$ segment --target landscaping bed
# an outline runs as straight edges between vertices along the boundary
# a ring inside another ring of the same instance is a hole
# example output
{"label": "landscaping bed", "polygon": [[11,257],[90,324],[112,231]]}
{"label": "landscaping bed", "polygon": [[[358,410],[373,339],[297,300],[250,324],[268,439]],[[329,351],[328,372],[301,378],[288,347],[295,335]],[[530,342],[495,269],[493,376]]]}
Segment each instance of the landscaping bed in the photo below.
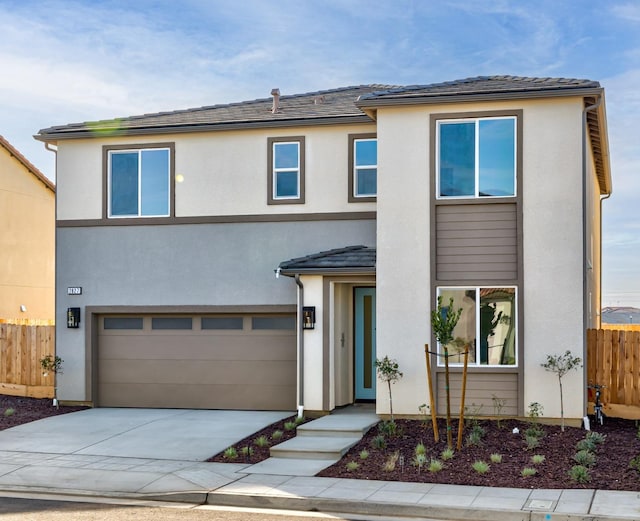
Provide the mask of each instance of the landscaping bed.
{"label": "landscaping bed", "polygon": [[41,399],[11,396],[7,395],[0,395],[0,430],[2,430],[48,417],[84,410],[88,408],[84,406],[61,406],[57,408],[53,405],[52,399]]}

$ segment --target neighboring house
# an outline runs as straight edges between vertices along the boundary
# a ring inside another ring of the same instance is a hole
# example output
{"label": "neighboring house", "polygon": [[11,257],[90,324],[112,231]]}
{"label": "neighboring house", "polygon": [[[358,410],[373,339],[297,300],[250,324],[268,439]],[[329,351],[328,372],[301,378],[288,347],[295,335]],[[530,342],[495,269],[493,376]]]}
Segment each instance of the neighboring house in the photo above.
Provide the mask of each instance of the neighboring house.
{"label": "neighboring house", "polygon": [[49,320],[54,319],[55,199],[55,188],[52,182],[47,178],[4,138],[0,135],[0,319]]}
{"label": "neighboring house", "polygon": [[[389,412],[385,388],[376,385],[375,358],[387,355],[397,360],[405,377],[394,386],[394,413],[413,416],[428,401],[424,344],[436,350],[429,317],[439,295],[463,310],[452,349],[471,346],[467,401],[483,414],[494,414],[493,398],[506,401],[501,413],[524,415],[530,402],[541,402],[546,416],[559,416],[557,380],[540,366],[548,354],[570,350],[584,358],[586,328],[599,326],[601,253],[601,200],[611,192],[604,91],[596,81],[497,76],[410,87],[368,85],[283,97],[276,88],[269,99],[43,129],[36,137],[57,147],[58,351],[67,367],[58,391],[61,399],[111,406],[295,409],[318,414],[360,400],[376,400],[378,413]],[[565,416],[579,419],[585,412],[584,374],[576,372],[565,377]],[[439,413],[444,410],[444,388],[442,359],[432,357]],[[454,407],[459,399],[461,356],[451,360]],[[80,308],[79,328],[66,328],[66,308]]]}

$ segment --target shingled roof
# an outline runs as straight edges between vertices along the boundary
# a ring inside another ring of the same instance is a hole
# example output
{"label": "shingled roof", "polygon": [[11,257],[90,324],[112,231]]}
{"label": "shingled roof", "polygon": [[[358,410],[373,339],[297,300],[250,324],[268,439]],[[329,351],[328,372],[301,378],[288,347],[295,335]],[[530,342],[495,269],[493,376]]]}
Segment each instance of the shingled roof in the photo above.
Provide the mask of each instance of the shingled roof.
{"label": "shingled roof", "polygon": [[362,245],[358,245],[334,249],[320,252],[282,262],[279,266],[280,272],[284,274],[301,273],[353,272],[366,273],[375,273],[376,259],[376,248]]}
{"label": "shingled roof", "polygon": [[374,106],[391,102],[403,102],[414,103],[419,100],[424,102],[433,97],[434,102],[441,102],[443,98],[451,97],[468,99],[472,97],[496,97],[505,98],[546,96],[553,95],[578,95],[586,91],[593,93],[595,89],[601,89],[599,82],[583,79],[559,78],[542,78],[499,75],[501,76],[481,76],[434,84],[406,86],[380,90],[362,95],[356,105],[363,107]]}
{"label": "shingled roof", "polygon": [[212,130],[232,128],[291,126],[306,124],[371,122],[371,120],[355,103],[360,96],[379,90],[390,90],[396,86],[372,84],[340,88],[293,95],[280,95],[278,111],[273,113],[273,97],[248,101],[120,118],[102,121],[78,123],[51,127],[40,130],[36,138],[45,141],[69,138],[92,137],[102,137],[112,135],[131,135]]}

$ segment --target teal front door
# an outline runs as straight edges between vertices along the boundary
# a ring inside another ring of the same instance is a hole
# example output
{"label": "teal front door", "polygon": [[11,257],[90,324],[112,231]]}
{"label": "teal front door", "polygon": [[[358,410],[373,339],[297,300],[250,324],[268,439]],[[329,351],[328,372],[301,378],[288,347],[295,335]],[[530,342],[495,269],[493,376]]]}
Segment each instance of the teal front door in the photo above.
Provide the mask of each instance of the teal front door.
{"label": "teal front door", "polygon": [[376,400],[376,370],[375,366],[376,354],[376,289],[368,287],[355,288],[355,355],[354,359],[355,371],[355,400]]}

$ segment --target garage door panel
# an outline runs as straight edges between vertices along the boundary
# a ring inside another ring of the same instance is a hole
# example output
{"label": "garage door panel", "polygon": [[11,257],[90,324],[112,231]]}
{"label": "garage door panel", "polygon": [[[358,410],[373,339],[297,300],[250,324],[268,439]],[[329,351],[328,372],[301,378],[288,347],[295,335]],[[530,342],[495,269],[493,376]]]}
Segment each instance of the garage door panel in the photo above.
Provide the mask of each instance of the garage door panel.
{"label": "garage door panel", "polygon": [[200,317],[191,316],[195,329],[171,330],[150,328],[150,317],[144,317],[145,330],[101,329],[98,340],[97,365],[97,405],[115,407],[153,407],[231,409],[290,410],[295,409],[296,384],[296,330],[252,330],[249,326],[254,315],[246,315],[243,320],[244,330],[199,329]]}
{"label": "garage door panel", "polygon": [[187,385],[213,382],[223,385],[234,384],[263,385],[279,381],[287,382],[291,380],[290,375],[295,372],[295,361],[259,361],[255,362],[233,361],[202,361],[194,364],[193,361],[155,360],[105,360],[100,365],[98,373],[99,381],[105,384],[132,384],[136,383],[179,384]]}
{"label": "garage door panel", "polygon": [[153,360],[158,358],[180,360],[188,356],[190,359],[207,360],[270,360],[274,359],[285,360],[291,359],[292,355],[291,335],[256,335],[215,338],[193,335],[189,336],[167,335],[131,335],[105,336],[100,337],[99,359],[125,359],[129,358]]}
{"label": "garage door panel", "polygon": [[[180,408],[184,408],[184,403],[190,403],[189,408],[202,409],[275,410],[295,410],[295,386],[274,385],[266,386],[205,384],[199,385],[190,385],[122,384],[112,385],[107,384],[98,386],[101,395],[108,396],[110,407]],[[132,397],[136,398],[132,404]]]}

